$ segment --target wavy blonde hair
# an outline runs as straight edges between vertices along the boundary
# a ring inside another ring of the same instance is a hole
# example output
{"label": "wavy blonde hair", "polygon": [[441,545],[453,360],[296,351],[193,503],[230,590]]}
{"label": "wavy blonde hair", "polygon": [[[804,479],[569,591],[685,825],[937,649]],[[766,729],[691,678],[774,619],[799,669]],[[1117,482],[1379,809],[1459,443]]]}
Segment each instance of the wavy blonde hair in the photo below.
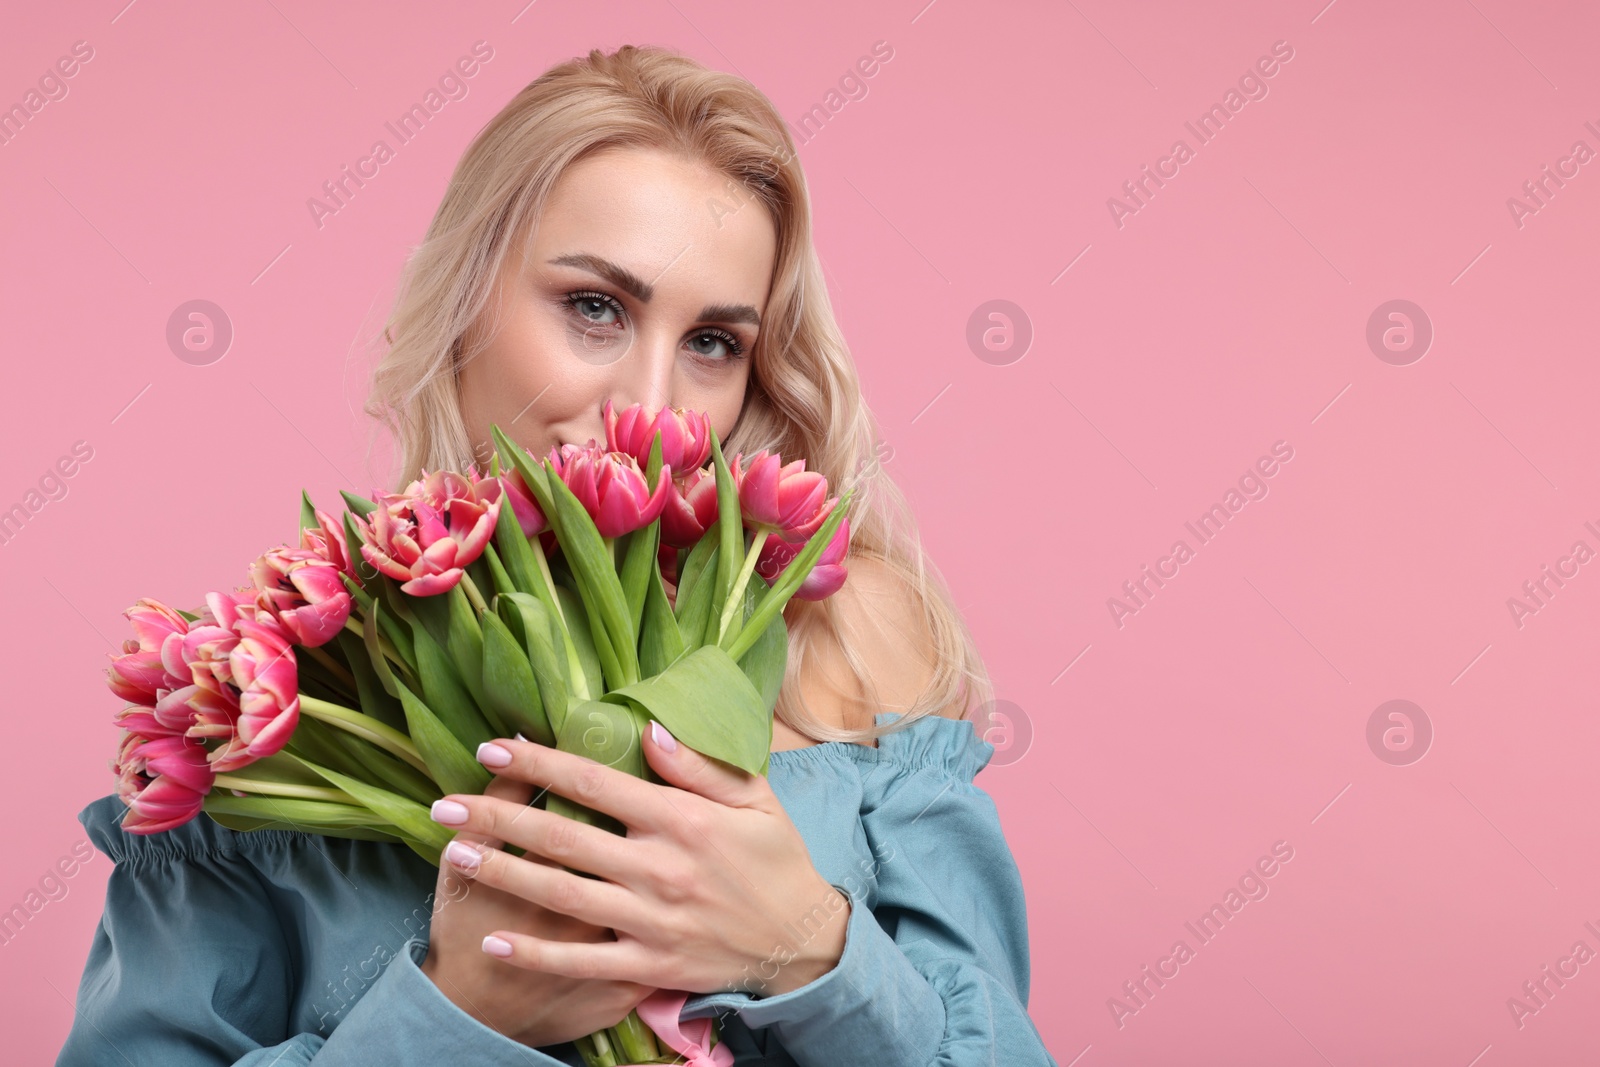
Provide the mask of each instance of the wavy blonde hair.
{"label": "wavy blonde hair", "polygon": [[870,708],[878,703],[870,667],[858,654],[835,599],[790,602],[785,612],[790,641],[788,668],[775,712],[788,726],[818,741],[867,741],[954,706],[963,718],[993,693],[986,669],[943,581],[924,552],[905,498],[880,465],[875,421],[862,398],[857,371],[833,316],[814,247],[806,185],[786,124],[767,98],[750,83],[667,49],[626,45],[607,55],[599,49],[555,66],[525,87],[480,131],[459,161],[422,244],[410,254],[382,337],[389,347],[375,369],[366,411],[394,434],[402,457],[396,490],[421,471],[483,461],[468,439],[458,399],[457,370],[476,353],[467,350],[474,326],[490,307],[493,283],[513,241],[531,231],[564,168],[602,148],[635,147],[670,151],[727,175],[730,200],[720,210],[757,201],[771,213],[778,234],[774,274],[742,410],[725,446],[729,455],[765,448],[805,460],[838,490],[853,486],[850,558],[875,557],[911,591],[925,621],[931,647],[930,680],[914,703],[891,726],[849,731],[819,720],[801,700],[796,676],[820,638],[834,641]]}

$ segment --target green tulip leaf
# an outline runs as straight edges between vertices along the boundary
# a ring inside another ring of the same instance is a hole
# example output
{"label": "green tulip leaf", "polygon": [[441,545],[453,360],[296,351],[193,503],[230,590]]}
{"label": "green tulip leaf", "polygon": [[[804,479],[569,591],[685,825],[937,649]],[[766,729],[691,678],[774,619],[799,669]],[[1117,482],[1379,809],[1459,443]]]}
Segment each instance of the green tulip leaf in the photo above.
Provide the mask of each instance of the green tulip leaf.
{"label": "green tulip leaf", "polygon": [[[306,833],[314,833],[320,836],[400,844],[402,839],[389,832],[366,826],[345,827],[306,819],[286,820],[238,815],[225,810],[232,803],[269,798],[237,797],[224,793],[212,804],[212,797],[208,796],[203,808],[210,818],[226,828],[239,832],[259,830],[285,830]],[[358,811],[362,818],[371,819],[371,815],[364,807],[358,808],[348,805],[332,805]]]}
{"label": "green tulip leaf", "polygon": [[[738,665],[761,695],[764,705],[769,708],[774,707],[785,676],[788,647],[788,629],[781,616],[764,628],[761,634],[738,660]],[[753,574],[745,592],[745,611],[747,620],[764,598],[772,594],[770,588],[760,576]]]}
{"label": "green tulip leaf", "polygon": [[[651,574],[659,571],[657,559],[658,555],[660,522],[659,518],[646,526],[627,535],[626,547],[622,559],[621,580],[633,635],[637,638]],[[645,484],[652,489],[656,486],[663,466],[660,430],[654,436],[645,469]]]}
{"label": "green tulip leaf", "polygon": [[712,526],[689,551],[677,583],[677,613],[682,617],[685,600],[691,595],[705,573],[716,574],[715,559],[718,543],[718,535],[712,532],[717,528]]}
{"label": "green tulip leaf", "polygon": [[634,634],[638,632],[651,577],[658,573],[657,554],[659,542],[659,521],[626,535],[621,578],[630,626]]}
{"label": "green tulip leaf", "polygon": [[530,593],[534,592],[541,581],[532,549],[515,516],[514,510],[507,501],[501,507],[494,536],[495,557],[501,563],[515,590]]}
{"label": "green tulip leaf", "polygon": [[[720,547],[713,547],[703,563],[700,576],[687,591],[681,586],[678,590],[675,609],[681,636],[686,647],[697,648],[709,643],[706,636],[708,629],[714,629],[718,617],[713,609],[717,591],[716,570],[721,552]],[[714,540],[709,534],[701,540],[702,545]]]}
{"label": "green tulip leaf", "polygon": [[[334,785],[343,790],[380,818],[394,827],[407,837],[440,852],[454,836],[454,831],[434,821],[428,807],[390,792],[313,764],[307,765]],[[468,792],[481,793],[482,785],[475,790],[448,790],[452,792]],[[485,771],[485,786],[488,779]]]}
{"label": "green tulip leaf", "polygon": [[[716,574],[716,592],[712,599],[711,618],[719,619],[736,582],[739,569],[744,560],[744,533],[737,488],[728,464],[723,455],[716,432],[713,428],[710,433],[718,506],[718,515],[715,527],[719,552]],[[718,636],[714,633],[707,639],[714,644]]]}
{"label": "green tulip leaf", "polygon": [[630,623],[626,597],[610,554],[594,523],[574,494],[560,479],[552,477],[549,482],[551,496],[560,521],[557,536],[590,618],[594,643],[609,680],[623,682],[637,679],[636,635]]}
{"label": "green tulip leaf", "polygon": [[393,670],[387,655],[382,650],[380,636],[382,609],[381,601],[373,600],[363,621],[363,640],[370,666],[386,693],[398,700],[398,690]]}
{"label": "green tulip leaf", "polygon": [[[315,513],[315,508],[307,492],[303,487],[302,492],[300,523],[300,530],[320,528]],[[295,540],[296,545],[301,541],[298,531]]]}
{"label": "green tulip leaf", "polygon": [[[571,637],[588,695],[598,695],[605,691],[601,663],[581,605],[576,594],[565,586],[557,586],[557,592],[566,622],[566,633]],[[581,695],[575,683],[572,688],[575,695]]]}
{"label": "green tulip leaf", "polygon": [[469,691],[480,706],[485,703],[482,681],[482,632],[477,612],[460,582],[444,596],[448,603],[448,626],[445,647]]}
{"label": "green tulip leaf", "polygon": [[444,793],[480,793],[493,777],[474,757],[477,745],[491,736],[486,728],[482,737],[466,745],[445,725],[423,700],[401,684],[400,694],[407,716],[409,736],[428,768],[431,776]]}
{"label": "green tulip leaf", "polygon": [[752,773],[761,773],[770,750],[772,734],[772,712],[760,693],[734,660],[714,644],[692,650],[655,677],[607,694],[605,700],[613,702],[624,700],[663,724],[675,738],[699,752]]}
{"label": "green tulip leaf", "polygon": [[[364,518],[377,508],[377,504],[373,501],[341,489],[341,495],[349,509]],[[353,547],[361,542],[352,540],[349,544]]]}
{"label": "green tulip leaf", "polygon": [[[631,707],[608,702],[582,701],[573,704],[557,739],[556,747],[562,751],[577,754],[638,777],[644,777],[646,768],[640,736],[644,721]],[[546,810],[620,834],[625,833],[625,827],[612,816],[591,809],[571,799],[552,792],[546,797]]]}
{"label": "green tulip leaf", "polygon": [[[329,732],[329,741],[351,761],[361,768],[363,773],[353,776],[361,780],[394,791],[420,803],[430,804],[442,795],[437,785],[414,766],[399,759],[375,745],[341,730],[334,729]],[[246,774],[253,777],[255,765],[253,763]]]}
{"label": "green tulip leaf", "polygon": [[[370,617],[364,622],[363,637],[359,638],[347,629],[340,630],[336,639],[356,683],[360,709],[387,725],[404,732],[404,713],[396,694],[384,680],[383,675],[393,676],[386,659],[379,650],[375,662],[371,653],[376,649],[376,625]],[[370,644],[364,639],[368,630],[373,632],[373,640]]]}
{"label": "green tulip leaf", "polygon": [[500,735],[508,738],[520,733],[529,740],[548,746],[554,744],[555,736],[547,719],[535,673],[525,649],[497,614],[483,615],[484,647],[483,677],[487,702],[483,710],[499,720]]}
{"label": "green tulip leaf", "polygon": [[553,627],[558,626],[542,601],[528,594],[507,594],[497,599],[497,610],[501,620],[525,651],[536,681],[546,721],[552,734],[558,732],[566,716],[569,699],[568,675],[552,641]]}
{"label": "green tulip leaf", "polygon": [[669,603],[659,570],[652,568],[640,625],[640,672],[647,678],[661,672],[684,653],[685,646],[678,622]]}
{"label": "green tulip leaf", "polygon": [[[433,640],[424,628],[416,632],[416,648],[418,659],[418,675],[422,689],[421,699],[453,737],[470,751],[475,751],[479,744],[495,737],[495,732],[462,682],[451,658]],[[402,702],[409,689],[397,680]],[[407,707],[408,723],[411,711]]]}

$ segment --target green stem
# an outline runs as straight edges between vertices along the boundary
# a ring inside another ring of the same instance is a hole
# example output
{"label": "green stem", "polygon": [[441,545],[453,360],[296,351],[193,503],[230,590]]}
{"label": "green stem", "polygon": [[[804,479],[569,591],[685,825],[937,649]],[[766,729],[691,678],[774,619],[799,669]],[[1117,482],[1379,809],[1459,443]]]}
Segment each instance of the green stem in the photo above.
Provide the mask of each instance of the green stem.
{"label": "green stem", "polygon": [[369,715],[301,693],[299,697],[300,710],[313,718],[371,742],[410,764],[431,777],[431,772],[415,746],[407,736]]}
{"label": "green stem", "polygon": [[755,530],[751,544],[720,618],[716,643],[720,644],[727,632],[736,608],[742,608],[744,600],[744,592],[757,561],[765,541],[771,532],[767,529],[763,528]]}
{"label": "green stem", "polygon": [[478,613],[483,614],[487,613],[489,609],[484,598],[469,574],[464,569],[462,572],[461,585],[469,599]]}
{"label": "green stem", "polygon": [[359,806],[359,802],[341,790],[333,787],[322,787],[270,781],[226,773],[215,775],[214,787],[232,789],[260,795],[280,796],[312,800],[322,800]]}
{"label": "green stem", "polygon": [[587,1067],[600,1067],[599,1058],[592,1040],[588,1036],[575,1038],[574,1043]]}
{"label": "green stem", "polygon": [[[409,677],[410,667],[390,640],[380,632],[377,636],[380,650],[387,659],[407,672]],[[346,619],[345,628],[364,640],[364,630],[362,624],[357,622],[354,613]]]}
{"label": "green stem", "polygon": [[617,1067],[619,1061],[605,1031],[601,1030],[589,1035],[589,1039],[593,1042],[598,1064],[602,1067]]}
{"label": "green stem", "polygon": [[307,652],[344,684],[348,692],[355,693],[357,689],[355,680],[349,671],[343,665],[339,663],[321,647],[312,647],[300,646],[303,651]]}
{"label": "green stem", "polygon": [[635,1010],[607,1031],[614,1047],[619,1048],[629,1062],[635,1064],[655,1063],[661,1057],[662,1051],[657,1042],[657,1037],[640,1018]]}
{"label": "green stem", "polygon": [[547,600],[557,617],[561,620],[565,632],[565,621],[553,578],[540,537],[536,535],[528,541],[533,551],[547,595]]}

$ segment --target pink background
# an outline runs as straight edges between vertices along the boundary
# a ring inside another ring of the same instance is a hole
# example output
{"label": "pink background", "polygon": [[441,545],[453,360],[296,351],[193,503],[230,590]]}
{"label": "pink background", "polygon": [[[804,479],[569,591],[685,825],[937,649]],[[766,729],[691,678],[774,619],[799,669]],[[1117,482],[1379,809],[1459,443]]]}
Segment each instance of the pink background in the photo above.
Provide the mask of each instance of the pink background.
{"label": "pink background", "polygon": [[[380,329],[403,255],[421,237],[456,158],[487,117],[547,66],[599,45],[661,43],[752,79],[794,124],[880,39],[894,55],[802,148],[834,302],[881,421],[889,472],[904,485],[993,669],[1014,739],[978,781],[997,801],[1029,893],[1034,1015],[1055,1058],[1065,1064],[1578,1064],[1599,1051],[1600,962],[1589,962],[1519,1028],[1506,1002],[1581,941],[1600,952],[1600,822],[1594,803],[1600,563],[1589,562],[1519,627],[1506,602],[1600,525],[1593,305],[1600,163],[1591,162],[1519,227],[1506,202],[1600,125],[1599,11],[1581,3],[1104,3],[731,3],[211,4],[113,0],[33,6],[0,36],[0,104],[11,104],[80,39],[94,56],[0,153],[0,295],[10,407],[0,429],[0,508],[16,503],[80,439],[94,455],[0,552],[11,712],[1,910],[21,902],[82,837],[75,812],[108,790],[115,709],[101,672],[139,595],[190,605],[293,531],[300,486],[322,502],[385,478],[388,454],[363,417],[367,339]],[[65,1032],[110,865],[97,852],[0,952],[14,1062],[49,1062]],[[495,51],[468,87],[320,230],[305,204],[481,38]],[[192,298],[219,303],[236,332],[226,357],[204,367],[179,362],[164,340],[168,315]],[[1419,304],[1435,329],[1431,348],[1404,367],[1379,359],[1365,339],[1373,310],[1396,298]],[[1435,734],[1422,760],[1394,766],[1368,746],[1368,718],[1392,698],[1418,704]],[[1294,854],[1209,945],[1185,930],[1278,841]],[[1294,453],[1208,545],[1184,529],[1281,440]],[[1185,129],[1280,41],[1294,53],[1209,144]],[[979,359],[965,338],[973,312],[995,298],[1021,307],[1032,344]],[[1195,155],[1119,228],[1106,203],[1181,137]],[[1106,603],[1181,538],[1195,554],[1120,627]],[[1182,938],[1195,956],[1119,1026],[1107,1001]]]}

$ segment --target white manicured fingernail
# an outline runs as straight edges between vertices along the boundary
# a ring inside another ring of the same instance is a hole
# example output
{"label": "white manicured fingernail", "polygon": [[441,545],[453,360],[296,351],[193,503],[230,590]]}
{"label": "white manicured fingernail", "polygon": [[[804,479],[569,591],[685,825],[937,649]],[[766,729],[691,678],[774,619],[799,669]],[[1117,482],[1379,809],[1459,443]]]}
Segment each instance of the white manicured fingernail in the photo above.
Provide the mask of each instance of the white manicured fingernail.
{"label": "white manicured fingernail", "polygon": [[481,857],[478,852],[469,845],[460,841],[451,841],[446,847],[445,852],[447,859],[454,865],[464,870],[471,871],[476,870],[481,862]]}

